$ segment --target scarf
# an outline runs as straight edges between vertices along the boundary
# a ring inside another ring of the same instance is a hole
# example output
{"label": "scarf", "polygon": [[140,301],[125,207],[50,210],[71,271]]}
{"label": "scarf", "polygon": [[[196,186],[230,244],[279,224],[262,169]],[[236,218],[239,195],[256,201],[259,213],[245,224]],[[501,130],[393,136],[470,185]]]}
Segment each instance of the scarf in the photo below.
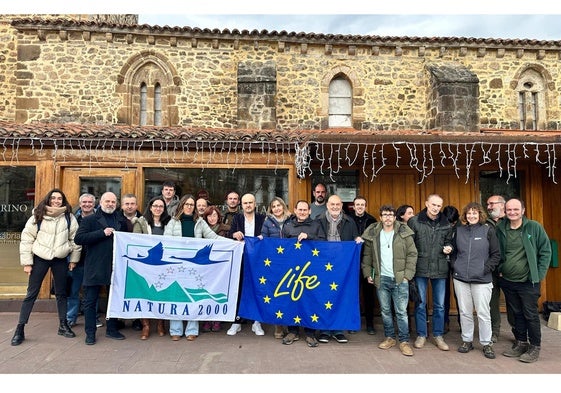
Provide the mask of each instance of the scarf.
{"label": "scarf", "polygon": [[339,223],[341,223],[343,217],[343,213],[341,212],[337,218],[333,218],[327,210],[326,213],[327,221],[329,225],[327,237],[328,242],[329,241],[339,241],[341,240],[340,235],[338,231],[338,227]]}
{"label": "scarf", "polygon": [[45,216],[53,217],[57,217],[63,214],[65,214],[66,210],[66,207],[57,207],[45,206]]}
{"label": "scarf", "polygon": [[195,223],[193,217],[193,215],[188,215],[182,214],[180,218],[181,222],[182,233],[182,237],[195,237],[194,226],[195,228]]}

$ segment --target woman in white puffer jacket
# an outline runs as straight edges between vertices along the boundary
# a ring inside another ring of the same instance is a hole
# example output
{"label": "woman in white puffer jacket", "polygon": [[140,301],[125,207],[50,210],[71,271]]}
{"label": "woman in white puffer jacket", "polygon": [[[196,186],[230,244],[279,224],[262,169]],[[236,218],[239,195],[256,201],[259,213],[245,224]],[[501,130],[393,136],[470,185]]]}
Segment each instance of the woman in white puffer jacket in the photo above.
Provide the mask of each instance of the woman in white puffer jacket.
{"label": "woman in white puffer jacket", "polygon": [[81,246],[74,244],[74,237],[78,228],[78,223],[72,212],[72,208],[63,192],[58,189],[52,189],[34,210],[32,215],[28,220],[21,234],[20,249],[20,262],[24,270],[29,276],[27,292],[26,296],[22,303],[17,327],[10,345],[19,345],[25,340],[24,327],[28,320],[40,290],[44,278],[50,269],[53,274],[57,308],[60,324],[57,334],[70,338],[76,336],[67,323],[66,317],[67,307],[66,280],[68,269],[72,270],[80,258]]}

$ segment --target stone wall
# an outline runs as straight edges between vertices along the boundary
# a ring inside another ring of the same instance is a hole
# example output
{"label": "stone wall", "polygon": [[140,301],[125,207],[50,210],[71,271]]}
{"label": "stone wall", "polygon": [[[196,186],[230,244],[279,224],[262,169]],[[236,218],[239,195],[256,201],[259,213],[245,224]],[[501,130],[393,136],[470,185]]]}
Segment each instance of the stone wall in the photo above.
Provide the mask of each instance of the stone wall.
{"label": "stone wall", "polygon": [[[546,97],[548,128],[560,129],[561,66],[559,50],[555,45],[537,45],[532,41],[506,45],[467,42],[464,46],[452,41],[442,44],[423,42],[383,42],[379,45],[327,44],[303,37],[287,40],[267,35],[241,39],[228,34],[189,31],[185,34],[163,29],[156,31],[120,27],[99,29],[83,24],[72,26],[15,26],[17,30],[2,24],[2,54],[7,57],[0,72],[3,97],[0,118],[22,122],[40,121],[94,123],[117,123],[119,111],[128,104],[117,90],[119,73],[132,58],[148,50],[167,60],[178,71],[174,100],[177,106],[176,125],[219,128],[272,127],[271,119],[276,118],[276,129],[325,129],[327,122],[328,89],[330,78],[343,70],[353,85],[353,126],[358,129],[392,130],[425,129],[436,127],[434,116],[430,111],[431,100],[429,64],[447,63],[468,70],[478,79],[479,99],[467,110],[478,115],[480,128],[518,128],[517,95],[513,88],[517,73],[529,65],[536,64],[548,72]],[[275,107],[271,108],[271,88],[263,89],[269,94],[262,119],[239,119],[247,102],[239,99],[238,88],[240,67],[253,68],[267,63],[276,72]],[[17,41],[17,69],[12,62]],[[13,110],[16,95],[17,111]]]}

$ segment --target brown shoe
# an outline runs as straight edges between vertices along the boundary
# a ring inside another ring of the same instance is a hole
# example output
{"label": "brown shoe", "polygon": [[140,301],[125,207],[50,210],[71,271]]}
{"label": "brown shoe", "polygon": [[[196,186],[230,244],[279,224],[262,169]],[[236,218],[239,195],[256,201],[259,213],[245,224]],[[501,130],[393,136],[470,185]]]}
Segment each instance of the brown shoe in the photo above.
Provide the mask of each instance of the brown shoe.
{"label": "brown shoe", "polygon": [[279,325],[275,325],[275,329],[274,334],[275,339],[282,339],[284,336],[284,330],[283,326]]}
{"label": "brown shoe", "polygon": [[142,330],[141,333],[140,339],[142,340],[146,340],[149,338],[150,332],[150,320],[148,319],[141,319]]}
{"label": "brown shoe", "polygon": [[176,335],[172,335],[171,337],[172,341],[179,341],[181,337],[182,336]]}
{"label": "brown shoe", "polygon": [[158,320],[157,323],[157,327],[158,335],[161,337],[165,336],[166,332],[165,333],[164,320]]}
{"label": "brown shoe", "polygon": [[399,344],[399,348],[400,348],[402,354],[406,356],[413,356],[413,351],[411,347],[408,342],[402,342]]}
{"label": "brown shoe", "polygon": [[383,349],[389,349],[397,344],[395,339],[390,337],[386,337],[384,341],[381,342],[378,346],[378,348]]}
{"label": "brown shoe", "polygon": [[187,338],[188,341],[193,341],[198,337],[195,335],[188,335]]}

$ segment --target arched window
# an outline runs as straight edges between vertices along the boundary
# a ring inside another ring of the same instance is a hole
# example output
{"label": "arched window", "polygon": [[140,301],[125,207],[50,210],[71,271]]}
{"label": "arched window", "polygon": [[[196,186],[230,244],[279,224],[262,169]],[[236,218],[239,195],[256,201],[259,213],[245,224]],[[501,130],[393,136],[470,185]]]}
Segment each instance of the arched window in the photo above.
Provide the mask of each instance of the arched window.
{"label": "arched window", "polygon": [[117,91],[122,100],[123,104],[118,114],[118,122],[133,125],[149,126],[153,125],[162,126],[171,126],[179,124],[176,100],[181,79],[172,64],[162,55],[149,51],[144,51],[130,58],[119,72]]}
{"label": "arched window", "polygon": [[159,126],[163,125],[162,124],[162,106],[161,87],[159,83],[156,83],[154,90],[154,125]]}
{"label": "arched window", "polygon": [[143,126],[147,124],[147,87],[145,83],[143,82],[140,87],[140,114],[139,118],[140,118],[139,122],[141,126]]}
{"label": "arched window", "polygon": [[329,128],[338,127],[352,127],[352,87],[350,82],[342,76],[337,76],[329,83],[329,108],[328,112],[329,116]]}
{"label": "arched window", "polygon": [[545,82],[543,77],[536,69],[529,68],[521,73],[518,83],[515,89],[518,95],[518,103],[519,125],[520,129],[525,130],[537,130],[546,128],[546,111]]}

